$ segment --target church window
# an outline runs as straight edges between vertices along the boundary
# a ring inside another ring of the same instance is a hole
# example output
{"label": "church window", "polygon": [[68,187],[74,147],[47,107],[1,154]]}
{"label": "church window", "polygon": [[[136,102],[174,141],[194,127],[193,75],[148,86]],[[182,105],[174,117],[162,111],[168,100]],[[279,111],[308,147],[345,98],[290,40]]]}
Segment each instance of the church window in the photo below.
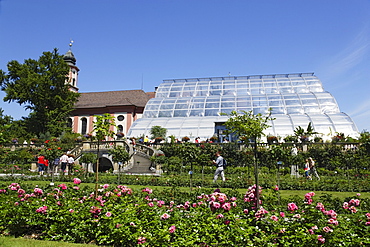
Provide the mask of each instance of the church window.
{"label": "church window", "polygon": [[87,120],[86,118],[82,118],[81,121],[81,133],[82,135],[86,134],[87,130]]}

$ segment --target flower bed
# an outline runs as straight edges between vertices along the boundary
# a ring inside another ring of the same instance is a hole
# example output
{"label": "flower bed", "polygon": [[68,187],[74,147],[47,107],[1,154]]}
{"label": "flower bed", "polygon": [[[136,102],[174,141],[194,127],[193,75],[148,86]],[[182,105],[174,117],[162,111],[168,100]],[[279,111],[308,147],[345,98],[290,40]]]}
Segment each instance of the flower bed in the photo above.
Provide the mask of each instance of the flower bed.
{"label": "flower bed", "polygon": [[0,184],[0,230],[2,234],[20,236],[31,236],[39,239],[120,246],[274,246],[296,245],[315,246],[319,245],[330,246],[356,246],[370,244],[369,230],[370,225],[369,200],[362,200],[360,193],[342,203],[329,198],[316,199],[313,192],[306,194],[305,198],[280,202],[278,198],[279,189],[275,186],[270,189],[259,190],[261,194],[261,208],[255,208],[256,191],[254,186],[249,187],[244,196],[232,190],[227,195],[218,190],[204,190],[200,189],[190,192],[180,192],[174,188],[164,191],[154,191],[148,187],[138,191],[134,191],[126,186],[101,185],[97,196],[88,187],[81,187],[81,179],[74,179],[74,184],[59,184],[54,186],[27,188],[16,183]]}

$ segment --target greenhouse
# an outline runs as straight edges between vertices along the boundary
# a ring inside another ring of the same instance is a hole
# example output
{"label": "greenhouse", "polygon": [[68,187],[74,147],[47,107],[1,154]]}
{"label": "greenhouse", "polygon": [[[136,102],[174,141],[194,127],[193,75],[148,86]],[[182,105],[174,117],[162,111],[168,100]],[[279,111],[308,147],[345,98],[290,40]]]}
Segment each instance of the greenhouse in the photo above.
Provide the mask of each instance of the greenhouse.
{"label": "greenhouse", "polygon": [[320,80],[312,73],[299,73],[295,74],[260,75],[256,76],[237,76],[202,78],[165,80],[157,87],[156,96],[147,103],[142,118],[135,121],[128,132],[128,136],[133,137],[150,134],[151,126],[160,126],[167,129],[167,135],[174,135],[177,139],[186,136],[192,138],[199,137],[203,139],[209,138],[215,135],[221,136],[224,129],[223,123],[227,120],[228,116],[220,116],[220,113],[229,113],[233,111],[251,111],[255,114],[261,113],[265,115],[270,107],[272,111],[272,117],[276,119],[268,124],[272,126],[266,130],[264,134],[283,137],[287,135],[293,135],[296,127],[300,126],[305,129],[311,121],[315,131],[324,136],[333,136],[336,132],[351,136],[358,136],[358,131],[356,126],[348,115],[340,111],[335,99],[329,92],[325,91]]}

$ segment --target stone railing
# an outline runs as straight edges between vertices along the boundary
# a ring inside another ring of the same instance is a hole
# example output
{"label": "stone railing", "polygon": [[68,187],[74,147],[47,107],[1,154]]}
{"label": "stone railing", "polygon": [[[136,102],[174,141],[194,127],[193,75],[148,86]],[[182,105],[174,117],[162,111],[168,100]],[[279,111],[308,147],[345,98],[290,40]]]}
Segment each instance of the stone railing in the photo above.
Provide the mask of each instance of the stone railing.
{"label": "stone railing", "polygon": [[154,155],[155,151],[155,149],[149,146],[148,146],[141,144],[136,144],[135,149],[140,152],[148,156],[148,158],[149,158]]}
{"label": "stone railing", "polygon": [[132,147],[125,141],[123,140],[115,140],[117,141],[113,141],[99,142],[99,145],[98,142],[83,142],[82,146],[84,151],[90,151],[99,149],[102,150],[112,149],[116,147],[116,146],[120,146],[125,147],[128,153],[133,153]]}

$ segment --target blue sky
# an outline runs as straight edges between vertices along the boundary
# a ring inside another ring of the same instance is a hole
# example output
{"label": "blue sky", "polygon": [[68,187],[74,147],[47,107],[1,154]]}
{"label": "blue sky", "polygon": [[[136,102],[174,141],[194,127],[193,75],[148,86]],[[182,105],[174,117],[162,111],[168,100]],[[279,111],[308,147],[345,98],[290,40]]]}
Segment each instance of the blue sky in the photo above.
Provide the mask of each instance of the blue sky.
{"label": "blue sky", "polygon": [[[165,79],[174,79],[217,76],[238,75],[280,74],[302,72],[314,72],[321,80],[325,89],[335,97],[341,110],[349,115],[355,122],[359,130],[370,130],[370,72],[370,0],[308,0],[304,1],[286,0],[145,0],[0,0],[0,69],[6,70],[7,63],[11,60],[23,61],[29,58],[37,59],[43,52],[58,48],[61,55],[68,51],[70,39],[74,40],[73,51],[80,69],[78,88],[83,92],[141,89],[152,91]],[[0,107],[4,109],[6,114],[18,119],[25,114],[24,110],[15,103],[6,103],[0,100]],[[5,94],[1,92],[0,97],[4,98]]]}

